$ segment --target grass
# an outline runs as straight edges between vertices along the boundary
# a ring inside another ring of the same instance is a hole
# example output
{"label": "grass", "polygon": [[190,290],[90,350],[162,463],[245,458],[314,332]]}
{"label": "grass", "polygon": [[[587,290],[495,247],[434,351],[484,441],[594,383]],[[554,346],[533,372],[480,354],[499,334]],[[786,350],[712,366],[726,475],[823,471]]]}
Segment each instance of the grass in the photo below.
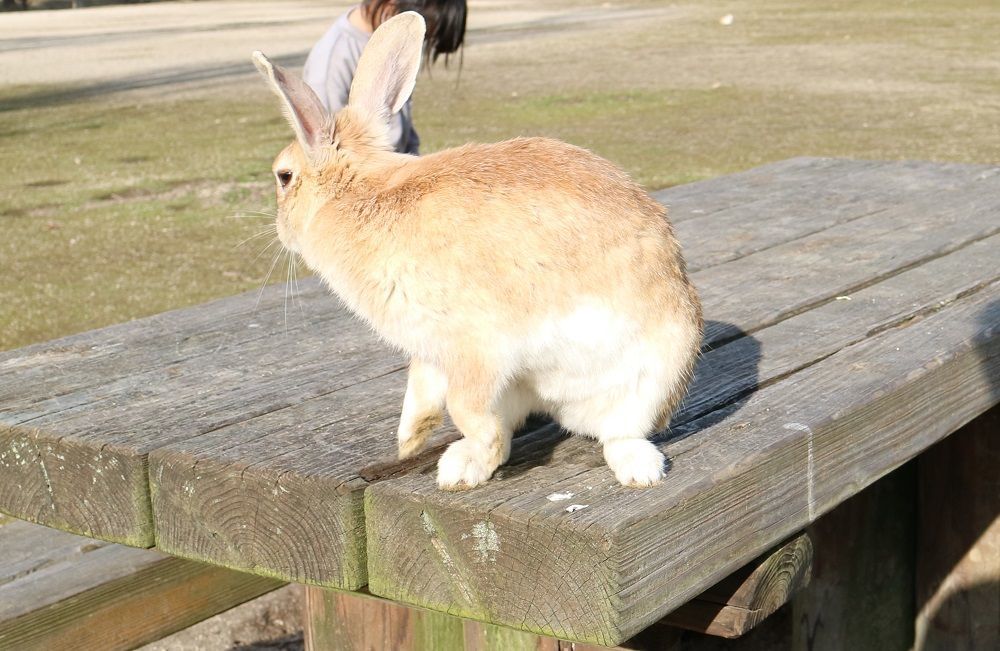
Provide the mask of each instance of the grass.
{"label": "grass", "polygon": [[260,285],[272,260],[270,255],[255,257],[267,240],[238,244],[269,226],[271,217],[255,213],[271,211],[269,157],[286,143],[283,120],[264,97],[258,107],[208,98],[147,105],[92,101],[0,113],[0,130],[7,131],[0,164],[16,173],[3,180],[0,222],[7,235],[0,244],[4,281],[0,293],[0,347],[12,347],[201,301]]}
{"label": "grass", "polygon": [[[737,16],[731,28],[718,25],[719,10],[696,4],[639,3],[661,13],[607,25],[524,30],[468,48],[459,85],[452,70],[420,78],[415,97],[415,117],[425,152],[463,143],[531,134],[554,136],[590,148],[621,165],[652,190],[800,154],[887,159],[908,158],[993,163],[1000,151],[1000,71],[994,54],[1000,21],[989,0],[949,3],[788,2],[734,2],[726,8]],[[257,258],[268,238],[238,244],[269,226],[272,208],[270,160],[291,137],[272,97],[257,81],[236,93],[207,90],[166,98],[138,92],[90,96],[62,87],[0,87],[0,164],[7,172],[0,180],[0,349],[10,348],[251,289],[263,283],[271,262],[270,251]]]}

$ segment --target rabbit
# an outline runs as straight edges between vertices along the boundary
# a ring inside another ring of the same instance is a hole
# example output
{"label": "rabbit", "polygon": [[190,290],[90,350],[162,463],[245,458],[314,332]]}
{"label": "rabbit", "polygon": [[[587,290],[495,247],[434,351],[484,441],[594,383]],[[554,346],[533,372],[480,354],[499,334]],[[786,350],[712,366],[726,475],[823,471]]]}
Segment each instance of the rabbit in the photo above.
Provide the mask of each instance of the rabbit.
{"label": "rabbit", "polygon": [[471,144],[420,157],[394,153],[388,139],[388,119],[411,96],[420,64],[425,23],[419,14],[404,11],[375,30],[360,59],[346,108],[329,116],[309,86],[256,51],[252,59],[280,99],[296,138],[274,160],[279,241],[315,271],[350,310],[411,359],[398,431],[398,454],[402,460],[421,451],[446,410],[463,437],[449,445],[438,461],[437,484],[443,490],[466,489],[485,483],[510,456],[512,434],[533,413],[548,414],[571,433],[597,438],[616,480],[627,487],[649,487],[664,478],[664,456],[647,437],[666,427],[690,380],[702,337],[701,307],[664,209],[616,166],[584,149],[547,138],[518,138],[495,144]]}

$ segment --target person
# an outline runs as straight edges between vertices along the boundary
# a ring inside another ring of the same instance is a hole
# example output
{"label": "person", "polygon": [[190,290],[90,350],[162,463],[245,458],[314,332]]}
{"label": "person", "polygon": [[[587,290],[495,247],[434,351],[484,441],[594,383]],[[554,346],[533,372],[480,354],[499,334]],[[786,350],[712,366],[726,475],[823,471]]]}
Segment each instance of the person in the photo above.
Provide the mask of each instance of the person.
{"label": "person", "polygon": [[[310,51],[303,70],[303,78],[330,112],[335,113],[346,105],[352,80],[362,51],[372,33],[384,20],[404,11],[416,11],[424,17],[427,25],[424,52],[425,64],[432,64],[443,54],[446,65],[450,55],[459,51],[464,42],[467,8],[466,0],[365,0],[339,17]],[[390,137],[397,152],[419,155],[419,138],[413,126],[411,98],[391,120]]]}

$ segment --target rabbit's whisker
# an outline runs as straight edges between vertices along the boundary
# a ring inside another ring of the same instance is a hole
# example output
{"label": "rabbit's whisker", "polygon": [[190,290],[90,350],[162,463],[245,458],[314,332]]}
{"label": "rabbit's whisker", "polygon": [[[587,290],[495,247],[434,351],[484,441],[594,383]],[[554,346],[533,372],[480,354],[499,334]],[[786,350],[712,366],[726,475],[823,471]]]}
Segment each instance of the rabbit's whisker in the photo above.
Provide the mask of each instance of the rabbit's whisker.
{"label": "rabbit's whisker", "polygon": [[273,226],[265,230],[257,233],[246,238],[233,247],[235,248],[233,249],[241,247],[252,240],[268,235],[272,235],[276,234],[276,228]]}
{"label": "rabbit's whisker", "polygon": [[301,316],[304,322],[306,319],[301,297],[301,291],[298,283],[297,272],[299,260],[297,255],[291,252],[290,257],[292,261],[291,267],[292,275],[292,281],[294,286],[293,293],[293,297],[298,307]]}
{"label": "rabbit's whisker", "polygon": [[258,307],[263,295],[263,293],[282,253],[283,249],[279,249],[275,254],[272,262],[258,293],[257,299],[254,306],[254,313]]}
{"label": "rabbit's whisker", "polygon": [[229,216],[229,218],[238,219],[261,218],[266,217],[274,219],[277,217],[276,213],[271,213],[262,211],[246,210],[241,210]]}
{"label": "rabbit's whisker", "polygon": [[285,253],[286,263],[286,280],[284,290],[284,324],[286,335],[288,330],[288,300],[291,283],[290,281],[291,269],[290,265],[291,263],[291,258],[286,249]]}
{"label": "rabbit's whisker", "polygon": [[275,243],[279,242],[278,236],[275,236],[257,255],[251,262],[255,262],[264,255],[264,253],[268,251]]}

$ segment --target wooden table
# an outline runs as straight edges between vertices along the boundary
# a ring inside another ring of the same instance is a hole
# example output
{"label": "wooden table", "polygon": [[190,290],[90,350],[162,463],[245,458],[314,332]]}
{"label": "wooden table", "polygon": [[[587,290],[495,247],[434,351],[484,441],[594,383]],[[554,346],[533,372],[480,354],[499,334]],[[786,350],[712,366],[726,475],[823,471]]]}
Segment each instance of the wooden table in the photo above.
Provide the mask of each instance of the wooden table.
{"label": "wooden table", "polygon": [[593,441],[564,436],[555,425],[540,424],[516,438],[511,461],[487,485],[462,493],[440,492],[433,481],[433,455],[405,465],[394,462],[395,430],[405,384],[405,361],[384,347],[313,280],[293,299],[277,287],[0,354],[0,511],[49,526],[312,586],[369,591],[384,598],[559,638],[612,645],[632,636],[1000,401],[1000,167],[801,158],[656,193],[669,208],[707,315],[704,354],[685,404],[658,442],[670,462],[665,482],[648,490],[619,487]]}

